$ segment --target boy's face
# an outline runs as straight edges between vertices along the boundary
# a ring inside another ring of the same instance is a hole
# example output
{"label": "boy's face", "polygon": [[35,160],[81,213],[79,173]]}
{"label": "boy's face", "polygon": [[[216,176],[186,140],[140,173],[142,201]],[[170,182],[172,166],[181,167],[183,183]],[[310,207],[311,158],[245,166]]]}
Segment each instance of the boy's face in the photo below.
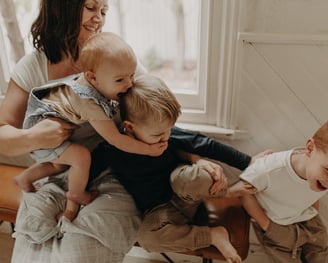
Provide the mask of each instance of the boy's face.
{"label": "boy's face", "polygon": [[93,85],[102,95],[108,99],[119,101],[120,97],[124,94],[131,88],[133,84],[133,80],[136,68],[136,63],[133,61],[129,62],[128,60],[124,65],[115,65],[108,61],[102,63],[97,69],[95,75],[95,81]]}
{"label": "boy's face", "polygon": [[325,152],[317,148],[314,143],[313,139],[309,139],[306,146],[307,152],[309,159],[307,160],[306,171],[306,177],[308,181],[310,188],[315,191],[320,192],[318,191],[323,191],[328,189],[328,152]]}
{"label": "boy's face", "polygon": [[148,144],[153,144],[155,143],[168,141],[171,132],[172,126],[173,128],[174,123],[171,122],[173,121],[165,120],[164,121],[145,124],[146,123],[133,123],[129,121],[125,121],[124,123],[127,133],[133,135],[135,138]]}

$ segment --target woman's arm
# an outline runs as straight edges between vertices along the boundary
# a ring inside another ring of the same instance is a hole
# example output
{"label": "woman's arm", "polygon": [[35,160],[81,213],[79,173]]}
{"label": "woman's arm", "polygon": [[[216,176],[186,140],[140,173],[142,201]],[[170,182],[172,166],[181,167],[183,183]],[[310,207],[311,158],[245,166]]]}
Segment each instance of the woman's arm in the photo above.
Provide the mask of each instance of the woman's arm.
{"label": "woman's arm", "polygon": [[29,94],[15,83],[13,80],[10,80],[7,92],[0,106],[0,154],[11,156],[15,156],[27,153],[36,149],[45,148],[49,148],[57,146],[64,140],[68,138],[74,126],[61,120],[48,119],[29,129],[22,129],[22,126],[26,111],[28,98]]}

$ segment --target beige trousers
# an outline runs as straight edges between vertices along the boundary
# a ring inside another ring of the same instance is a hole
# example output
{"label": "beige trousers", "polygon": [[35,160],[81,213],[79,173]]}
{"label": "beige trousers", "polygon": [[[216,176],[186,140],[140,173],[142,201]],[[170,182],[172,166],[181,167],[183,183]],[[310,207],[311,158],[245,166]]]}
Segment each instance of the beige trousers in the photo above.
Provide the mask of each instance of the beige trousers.
{"label": "beige trousers", "polygon": [[[209,227],[193,225],[192,219],[195,214],[200,203],[205,199],[214,196],[209,194],[210,187],[213,183],[211,176],[204,170],[195,165],[182,165],[175,169],[172,173],[170,178],[171,186],[175,194],[170,201],[164,204],[160,205],[145,213],[143,221],[138,234],[138,241],[141,246],[148,251],[153,252],[184,252],[210,246],[211,242]],[[221,193],[216,196],[221,196],[225,193]]]}
{"label": "beige trousers", "polygon": [[318,214],[317,216],[307,221],[284,226],[275,223],[271,221],[266,232],[263,231],[256,222],[253,222],[253,227],[256,235],[259,241],[272,262],[277,263],[328,263],[328,248],[327,231]]}

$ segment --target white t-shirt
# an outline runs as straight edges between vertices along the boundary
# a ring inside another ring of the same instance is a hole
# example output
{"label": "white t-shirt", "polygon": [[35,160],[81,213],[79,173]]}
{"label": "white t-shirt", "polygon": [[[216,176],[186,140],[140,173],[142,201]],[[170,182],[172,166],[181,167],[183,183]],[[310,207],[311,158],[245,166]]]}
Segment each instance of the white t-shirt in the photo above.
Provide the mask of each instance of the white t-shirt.
{"label": "white t-shirt", "polygon": [[318,212],[312,205],[324,195],[328,192],[326,191],[318,192],[311,190],[307,181],[298,176],[293,169],[291,165],[291,155],[295,149],[287,151],[279,152],[271,154],[259,159],[256,159],[255,163],[248,167],[240,176],[244,180],[255,186],[258,192],[255,195],[259,203],[266,213],[269,218],[274,222],[278,224],[285,225],[308,220],[314,217]]}
{"label": "white t-shirt", "polygon": [[48,66],[47,68],[48,62],[46,57],[43,52],[35,51],[31,53],[24,56],[16,65],[13,70],[11,74],[11,78],[16,82],[16,84],[26,91],[30,92],[32,88],[41,86],[48,82]]}

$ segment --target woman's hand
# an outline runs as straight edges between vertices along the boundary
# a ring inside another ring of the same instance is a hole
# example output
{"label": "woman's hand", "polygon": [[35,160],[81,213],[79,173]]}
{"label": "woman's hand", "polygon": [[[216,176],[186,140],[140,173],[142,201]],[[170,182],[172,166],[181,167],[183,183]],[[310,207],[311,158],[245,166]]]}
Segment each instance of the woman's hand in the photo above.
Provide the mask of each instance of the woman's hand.
{"label": "woman's hand", "polygon": [[53,148],[58,146],[64,141],[68,139],[72,133],[74,129],[78,128],[78,126],[67,122],[61,119],[57,118],[50,117],[38,123],[32,127],[28,131],[30,139],[31,137],[31,142],[34,142],[33,150],[38,149]]}

